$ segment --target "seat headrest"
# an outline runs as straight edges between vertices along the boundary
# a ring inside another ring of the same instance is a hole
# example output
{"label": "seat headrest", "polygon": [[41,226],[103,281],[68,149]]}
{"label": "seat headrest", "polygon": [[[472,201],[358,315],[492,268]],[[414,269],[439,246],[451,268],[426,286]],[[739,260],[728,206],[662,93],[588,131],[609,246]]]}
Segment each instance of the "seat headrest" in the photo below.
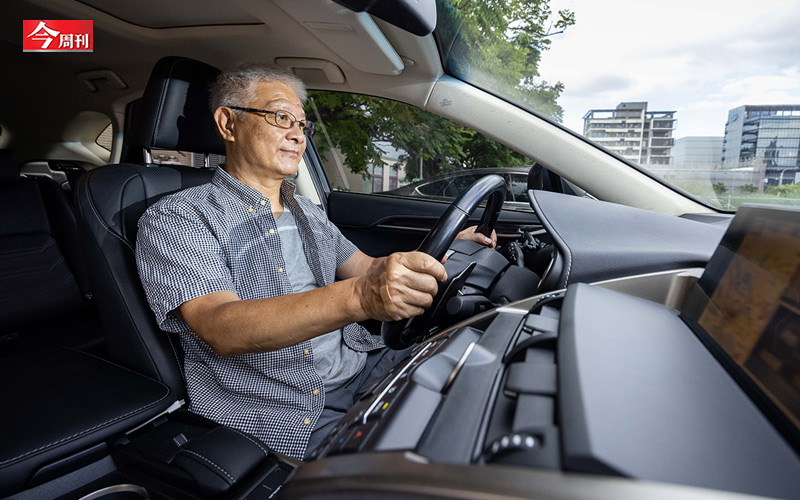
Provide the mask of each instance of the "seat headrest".
{"label": "seat headrest", "polygon": [[19,183],[20,171],[14,151],[6,149],[0,149],[0,185],[7,185]]}
{"label": "seat headrest", "polygon": [[220,73],[218,69],[202,62],[186,58],[170,56],[158,61],[152,72],[141,101],[132,120],[130,129],[126,135],[126,142],[129,146],[151,149],[162,149],[211,154],[225,154],[224,146],[218,137],[209,104],[210,88]]}

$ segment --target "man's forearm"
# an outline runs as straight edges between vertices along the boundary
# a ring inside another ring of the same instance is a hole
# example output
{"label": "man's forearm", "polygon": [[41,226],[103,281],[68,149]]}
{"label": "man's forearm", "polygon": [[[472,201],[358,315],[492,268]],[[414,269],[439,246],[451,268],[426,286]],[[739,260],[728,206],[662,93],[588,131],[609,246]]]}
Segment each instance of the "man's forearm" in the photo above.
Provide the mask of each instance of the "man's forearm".
{"label": "man's forearm", "polygon": [[239,300],[236,294],[199,297],[207,302],[193,311],[193,301],[186,302],[179,310],[193,331],[218,354],[225,356],[254,352],[266,352],[281,349],[338,329],[348,324],[367,319],[360,300],[362,295],[361,284],[354,278],[306,292],[261,299]]}
{"label": "man's forearm", "polygon": [[263,352],[277,350],[337,329],[351,323],[371,319],[394,321],[421,314],[430,305],[438,288],[437,281],[446,281],[446,271],[441,264],[429,256],[419,252],[397,253],[382,259],[362,258],[350,259],[338,269],[354,276],[314,290],[264,299],[242,300],[234,293],[227,291],[208,294],[183,303],[175,312],[216,352],[223,356],[252,352]]}

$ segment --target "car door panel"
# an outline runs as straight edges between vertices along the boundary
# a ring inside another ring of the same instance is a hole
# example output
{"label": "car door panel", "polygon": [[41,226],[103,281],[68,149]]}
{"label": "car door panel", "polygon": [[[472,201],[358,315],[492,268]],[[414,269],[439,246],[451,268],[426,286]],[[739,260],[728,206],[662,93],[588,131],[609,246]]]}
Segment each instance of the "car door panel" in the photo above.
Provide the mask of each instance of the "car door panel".
{"label": "car door panel", "polygon": [[[328,218],[339,227],[343,234],[367,254],[374,256],[383,256],[395,251],[409,251],[417,248],[429,230],[449,205],[445,202],[406,198],[376,194],[368,194],[334,191],[328,195]],[[503,210],[498,219],[497,230],[500,241],[519,236],[516,229],[519,225],[538,226],[539,222],[534,213],[509,210]],[[484,209],[479,207],[470,219],[470,224],[478,224]]]}

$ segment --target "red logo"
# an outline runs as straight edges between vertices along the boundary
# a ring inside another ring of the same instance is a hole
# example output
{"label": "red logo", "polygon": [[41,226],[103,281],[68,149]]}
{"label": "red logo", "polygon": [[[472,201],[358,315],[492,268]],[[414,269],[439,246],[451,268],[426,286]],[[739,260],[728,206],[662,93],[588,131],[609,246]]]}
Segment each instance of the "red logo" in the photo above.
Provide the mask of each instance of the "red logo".
{"label": "red logo", "polygon": [[23,20],[23,52],[93,52],[93,20]]}

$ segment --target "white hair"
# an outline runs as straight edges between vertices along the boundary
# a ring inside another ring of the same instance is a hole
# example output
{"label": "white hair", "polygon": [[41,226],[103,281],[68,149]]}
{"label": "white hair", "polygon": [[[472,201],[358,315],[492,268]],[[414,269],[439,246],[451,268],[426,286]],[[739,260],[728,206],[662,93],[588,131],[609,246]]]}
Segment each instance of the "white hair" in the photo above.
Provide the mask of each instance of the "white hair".
{"label": "white hair", "polygon": [[[230,67],[223,71],[211,87],[211,106],[212,112],[221,106],[246,106],[256,98],[256,84],[262,82],[281,82],[293,89],[303,105],[307,99],[307,93],[304,83],[296,76],[284,68],[266,64],[250,63],[242,63]],[[233,110],[240,117],[244,112]]]}

